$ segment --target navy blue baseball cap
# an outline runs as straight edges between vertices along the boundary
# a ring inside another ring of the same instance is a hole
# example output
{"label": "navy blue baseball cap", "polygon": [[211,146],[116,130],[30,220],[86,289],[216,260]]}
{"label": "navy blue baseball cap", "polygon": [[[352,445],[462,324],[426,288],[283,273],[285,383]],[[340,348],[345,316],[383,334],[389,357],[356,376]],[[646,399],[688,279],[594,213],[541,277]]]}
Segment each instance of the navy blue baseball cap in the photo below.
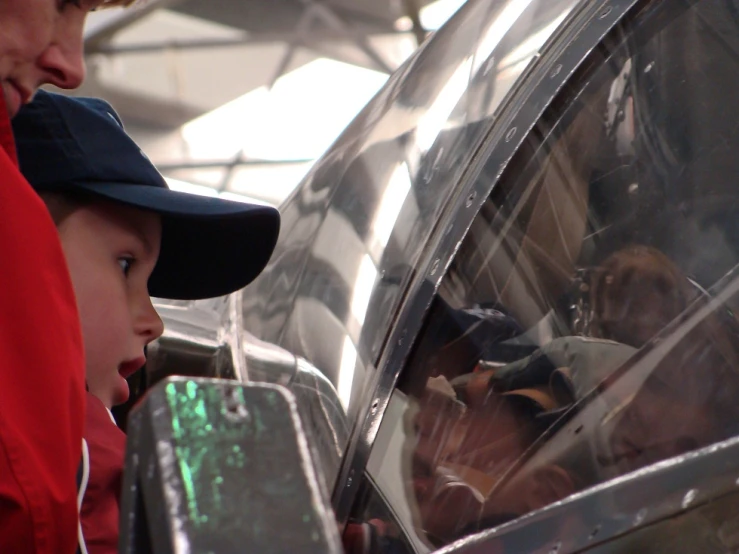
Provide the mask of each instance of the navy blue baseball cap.
{"label": "navy blue baseball cap", "polygon": [[224,295],[244,287],[262,271],[270,259],[278,237],[280,222],[279,212],[271,207],[200,196],[170,190],[162,176],[132,139],[125,133],[121,120],[109,104],[100,99],[70,97],[39,90],[31,103],[23,107],[12,122],[21,170],[35,190],[86,194],[161,214],[162,220],[162,239],[160,257],[148,283],[150,295],[157,297],[188,300]]}

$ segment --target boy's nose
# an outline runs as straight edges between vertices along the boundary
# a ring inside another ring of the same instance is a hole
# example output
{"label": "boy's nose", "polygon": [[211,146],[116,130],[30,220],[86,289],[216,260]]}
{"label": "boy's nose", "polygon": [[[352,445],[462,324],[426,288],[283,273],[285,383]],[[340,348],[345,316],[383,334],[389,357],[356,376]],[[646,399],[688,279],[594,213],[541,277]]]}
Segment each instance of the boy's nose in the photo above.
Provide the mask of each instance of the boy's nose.
{"label": "boy's nose", "polygon": [[136,334],[144,337],[147,344],[161,336],[164,330],[164,325],[162,320],[152,303],[148,294],[142,303],[141,310],[136,320],[136,325],[135,330]]}

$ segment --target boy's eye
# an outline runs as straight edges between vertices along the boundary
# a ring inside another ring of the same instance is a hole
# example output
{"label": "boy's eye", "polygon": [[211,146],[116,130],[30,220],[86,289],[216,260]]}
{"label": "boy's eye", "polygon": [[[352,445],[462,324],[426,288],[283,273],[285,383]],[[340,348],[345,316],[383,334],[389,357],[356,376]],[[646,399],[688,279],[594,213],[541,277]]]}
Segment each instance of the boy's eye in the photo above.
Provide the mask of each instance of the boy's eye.
{"label": "boy's eye", "polygon": [[120,266],[122,271],[125,276],[129,276],[128,275],[134,262],[134,259],[129,257],[123,257],[118,259],[119,266]]}

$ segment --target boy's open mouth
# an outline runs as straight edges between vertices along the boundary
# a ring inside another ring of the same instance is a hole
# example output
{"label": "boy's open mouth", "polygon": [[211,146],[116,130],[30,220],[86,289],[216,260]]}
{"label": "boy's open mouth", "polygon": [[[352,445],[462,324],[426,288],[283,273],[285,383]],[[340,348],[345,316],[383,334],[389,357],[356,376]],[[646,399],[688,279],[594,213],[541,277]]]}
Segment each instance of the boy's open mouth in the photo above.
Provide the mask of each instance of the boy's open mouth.
{"label": "boy's open mouth", "polygon": [[119,366],[118,372],[123,378],[127,378],[143,367],[146,361],[144,356],[122,363]]}

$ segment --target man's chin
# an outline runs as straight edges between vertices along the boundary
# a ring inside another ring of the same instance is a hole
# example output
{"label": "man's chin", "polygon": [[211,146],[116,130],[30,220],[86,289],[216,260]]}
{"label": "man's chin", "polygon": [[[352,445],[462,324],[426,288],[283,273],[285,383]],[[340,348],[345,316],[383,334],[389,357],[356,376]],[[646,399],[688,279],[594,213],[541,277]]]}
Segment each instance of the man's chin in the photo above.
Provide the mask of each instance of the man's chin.
{"label": "man's chin", "polygon": [[19,111],[22,105],[22,100],[19,92],[9,81],[2,81],[2,88],[7,115],[12,119]]}

